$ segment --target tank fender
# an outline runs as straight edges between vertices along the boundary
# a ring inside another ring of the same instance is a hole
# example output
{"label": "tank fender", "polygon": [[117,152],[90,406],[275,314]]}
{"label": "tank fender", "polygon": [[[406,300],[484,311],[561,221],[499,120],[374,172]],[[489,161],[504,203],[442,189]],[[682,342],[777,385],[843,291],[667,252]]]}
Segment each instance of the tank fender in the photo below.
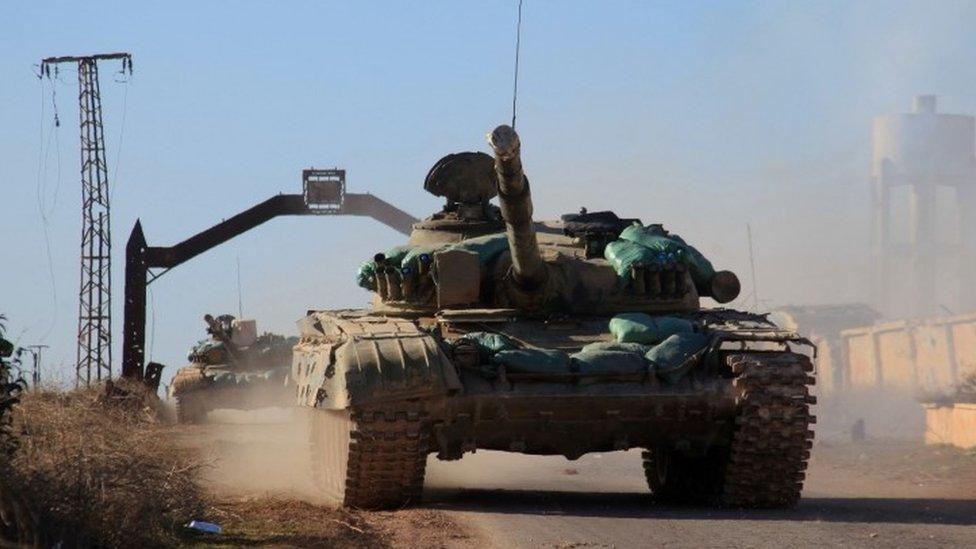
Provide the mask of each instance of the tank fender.
{"label": "tank fender", "polygon": [[461,384],[454,366],[441,349],[435,338],[408,320],[371,315],[356,311],[312,313],[300,322],[301,339],[294,349],[292,373],[297,385],[298,405],[331,409],[343,409],[391,400],[437,397],[461,390]]}
{"label": "tank fender", "polygon": [[209,387],[212,382],[205,374],[205,365],[198,363],[192,363],[180,369],[179,369],[170,382],[169,391],[169,397],[172,398],[203,388]]}

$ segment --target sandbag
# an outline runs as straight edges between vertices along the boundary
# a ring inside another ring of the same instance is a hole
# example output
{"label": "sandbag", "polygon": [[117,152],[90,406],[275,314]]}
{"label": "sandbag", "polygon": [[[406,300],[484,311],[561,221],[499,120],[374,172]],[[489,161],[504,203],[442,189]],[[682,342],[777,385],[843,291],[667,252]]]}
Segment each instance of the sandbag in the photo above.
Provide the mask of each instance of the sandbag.
{"label": "sandbag", "polygon": [[[472,252],[477,254],[479,261],[484,264],[492,260],[507,248],[507,237],[503,232],[474,238],[470,238],[454,244],[442,246],[423,246],[405,245],[393,247],[384,253],[386,263],[400,268],[408,267],[413,269],[417,269],[417,263],[421,255],[426,254],[431,256],[438,251],[456,249]],[[376,265],[374,260],[370,260],[363,263],[359,268],[356,275],[357,285],[371,291],[376,291]]]}
{"label": "sandbag", "polygon": [[639,343],[627,342],[620,342],[613,341],[609,342],[598,342],[589,344],[583,347],[580,352],[613,351],[618,351],[634,353],[643,355],[652,348],[648,345]]}
{"label": "sandbag", "polygon": [[680,318],[665,316],[657,316],[653,317],[644,313],[625,313],[614,316],[609,323],[609,329],[618,343],[638,343],[648,345],[655,345],[675,334],[693,332],[693,325],[690,321]]}
{"label": "sandbag", "polygon": [[690,359],[697,353],[707,348],[709,341],[709,337],[699,333],[679,333],[671,336],[650,350],[645,356],[650,363],[656,375],[670,383],[677,383],[694,365],[694,361]]}
{"label": "sandbag", "polygon": [[[356,277],[357,285],[370,291],[377,291],[375,276],[376,274],[376,265],[374,260],[371,259],[361,264],[357,272]],[[407,245],[392,248],[384,253],[387,262],[392,265],[400,265],[406,255],[410,253],[415,247]]]}
{"label": "sandbag", "polygon": [[362,288],[372,291],[376,291],[375,270],[375,265],[374,261],[370,260],[361,264],[356,275],[357,285]]}
{"label": "sandbag", "polygon": [[506,233],[497,233],[473,238],[466,239],[446,247],[445,250],[461,250],[476,253],[480,262],[484,264],[492,260],[504,251],[508,249],[508,243]]}
{"label": "sandbag", "polygon": [[595,374],[599,373],[610,374],[633,374],[647,371],[648,363],[642,354],[632,352],[615,350],[593,350],[589,351],[581,351],[570,356],[574,366],[581,374]]}
{"label": "sandbag", "polygon": [[652,251],[655,259],[660,263],[671,261],[681,261],[687,265],[693,280],[700,293],[707,293],[710,282],[715,273],[714,267],[708,259],[696,249],[688,244],[678,235],[666,234],[660,226],[652,225],[645,227],[635,223],[622,231],[619,239],[639,244]]}
{"label": "sandbag", "polygon": [[479,351],[482,361],[488,361],[496,354],[501,351],[518,349],[518,345],[510,338],[501,334],[486,332],[470,332],[458,338],[458,341],[464,340],[473,342]]}
{"label": "sandbag", "polygon": [[656,254],[651,250],[639,244],[625,240],[616,240],[608,244],[604,249],[604,256],[615,270],[618,276],[625,277],[629,275],[632,266],[636,264],[649,264],[657,262]]}
{"label": "sandbag", "polygon": [[397,266],[401,264],[403,260],[410,252],[414,250],[415,246],[409,245],[402,245],[391,248],[384,253],[386,264]]}
{"label": "sandbag", "polygon": [[431,262],[433,261],[433,254],[443,248],[443,246],[415,246],[403,256],[400,263],[401,268],[409,267],[413,269],[417,269],[417,263],[421,255],[426,254],[428,255]]}
{"label": "sandbag", "polygon": [[550,374],[569,373],[570,357],[564,352],[559,350],[537,349],[518,349],[516,350],[504,350],[497,353],[492,357],[492,361],[495,365],[504,366],[507,373],[529,373]]}

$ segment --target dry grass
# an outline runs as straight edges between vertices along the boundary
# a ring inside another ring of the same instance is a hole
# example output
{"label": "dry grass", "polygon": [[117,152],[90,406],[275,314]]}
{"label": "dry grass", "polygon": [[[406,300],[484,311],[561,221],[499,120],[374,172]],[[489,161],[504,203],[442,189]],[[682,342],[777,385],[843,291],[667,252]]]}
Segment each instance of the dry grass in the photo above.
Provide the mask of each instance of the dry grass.
{"label": "dry grass", "polygon": [[970,402],[976,402],[976,372],[969,372],[964,374],[963,375],[961,380],[957,385],[957,395],[959,401]]}
{"label": "dry grass", "polygon": [[377,530],[358,513],[339,509],[331,509],[300,501],[270,497],[242,497],[222,499],[210,509],[210,516],[225,529],[220,537],[199,536],[199,545],[216,547],[221,546],[325,547],[360,548],[389,547],[390,545]]}
{"label": "dry grass", "polygon": [[[258,491],[251,496],[209,494],[197,483],[203,469],[214,464],[200,459],[200,447],[180,442],[185,427],[161,423],[156,401],[129,387],[127,391],[26,392],[10,415],[13,440],[12,452],[0,456],[0,548],[14,543],[47,547],[63,541],[63,546],[138,547],[185,546],[201,547],[254,546],[295,547],[342,547],[359,548],[413,546],[434,547],[477,545],[464,531],[437,511],[416,508],[376,514],[330,508]],[[222,535],[194,534],[183,527],[191,518],[215,522],[223,527]],[[224,430],[226,425],[194,426],[196,430]]]}
{"label": "dry grass", "polygon": [[263,496],[225,498],[214,504],[210,511],[210,517],[225,529],[222,536],[199,536],[196,545],[200,547],[250,546],[291,548],[300,547],[370,548],[415,547],[436,548],[481,546],[480,542],[440,512],[427,509],[402,509],[397,511],[371,512],[329,508],[302,501]]}
{"label": "dry grass", "polygon": [[155,401],[131,386],[125,391],[106,391],[44,392],[26,393],[12,413],[12,428],[16,444],[12,454],[0,458],[0,493],[8,499],[15,495],[30,512],[29,517],[20,517],[20,541],[47,546],[62,541],[68,546],[162,546],[180,544],[177,535],[183,523],[199,516],[205,505],[196,477],[197,464],[189,452],[174,445],[158,421],[158,411],[146,404]]}

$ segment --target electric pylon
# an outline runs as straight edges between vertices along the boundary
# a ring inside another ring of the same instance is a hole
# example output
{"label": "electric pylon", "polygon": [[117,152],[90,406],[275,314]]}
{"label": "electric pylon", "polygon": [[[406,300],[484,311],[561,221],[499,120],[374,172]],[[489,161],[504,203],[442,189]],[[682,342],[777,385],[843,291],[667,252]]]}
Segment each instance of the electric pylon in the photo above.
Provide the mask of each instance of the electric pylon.
{"label": "electric pylon", "polygon": [[76,376],[76,385],[90,385],[93,380],[98,381],[110,378],[112,373],[111,270],[111,242],[110,199],[104,141],[98,71],[98,61],[121,59],[123,72],[132,70],[131,55],[126,52],[78,57],[74,56],[45,58],[41,64],[42,75],[51,78],[52,67],[56,76],[59,64],[76,62],[78,74],[81,159],[82,209],[81,255]]}

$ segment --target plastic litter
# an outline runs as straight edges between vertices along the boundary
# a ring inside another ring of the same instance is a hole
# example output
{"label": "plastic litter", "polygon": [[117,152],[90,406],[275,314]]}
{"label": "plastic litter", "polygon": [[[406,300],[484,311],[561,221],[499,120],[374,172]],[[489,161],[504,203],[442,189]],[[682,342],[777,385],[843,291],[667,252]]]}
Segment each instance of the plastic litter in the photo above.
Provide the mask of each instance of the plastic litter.
{"label": "plastic litter", "polygon": [[676,317],[662,316],[653,317],[644,313],[624,313],[614,316],[609,323],[609,329],[618,343],[638,343],[648,345],[655,345],[675,334],[693,332],[693,325],[690,321]]}
{"label": "plastic litter", "polygon": [[211,534],[222,534],[222,528],[218,525],[213,523],[202,521],[192,520],[186,526],[186,528],[200,532]]}

